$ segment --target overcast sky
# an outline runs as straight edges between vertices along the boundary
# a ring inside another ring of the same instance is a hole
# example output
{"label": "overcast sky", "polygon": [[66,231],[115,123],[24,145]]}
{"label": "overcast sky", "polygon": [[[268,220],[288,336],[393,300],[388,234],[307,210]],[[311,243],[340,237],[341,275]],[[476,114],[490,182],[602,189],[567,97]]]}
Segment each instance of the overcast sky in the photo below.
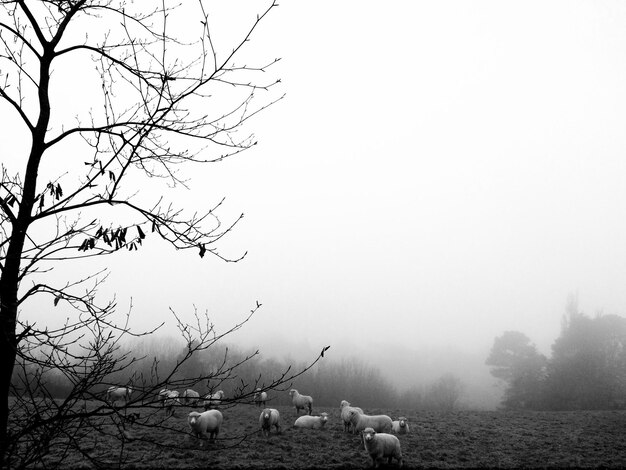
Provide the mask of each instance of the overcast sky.
{"label": "overcast sky", "polygon": [[489,350],[495,336],[509,329],[524,331],[546,354],[558,333],[568,294],[577,293],[582,311],[626,314],[626,8],[621,2],[565,1],[560,2],[444,1],[440,2],[284,1],[267,19],[256,38],[269,57],[283,57],[279,67],[287,98],[261,116],[255,130],[261,142],[255,150],[213,167],[207,181],[194,183],[209,199],[226,194],[228,211],[245,211],[245,221],[223,247],[231,253],[248,249],[248,257],[237,266],[193,259],[172,268],[180,279],[161,300],[183,310],[192,302],[208,308],[220,320],[246,312],[257,298],[264,306],[252,325],[263,325],[312,343],[331,343],[353,335],[399,340],[410,346],[448,344]]}
{"label": "overcast sky", "polygon": [[227,196],[221,214],[225,221],[246,213],[241,225],[221,244],[223,254],[234,257],[249,252],[241,263],[229,264],[149,243],[143,251],[114,260],[108,286],[124,309],[132,295],[136,325],[171,320],[168,307],[186,316],[196,307],[209,312],[220,330],[243,318],[258,300],[264,306],[236,339],[252,346],[273,335],[284,335],[317,349],[327,344],[400,342],[413,349],[440,346],[488,352],[495,336],[507,330],[521,330],[547,354],[558,333],[568,294],[577,293],[582,311],[626,314],[626,4],[619,1],[321,1],[284,0],[262,23],[249,45],[259,59],[282,57],[272,73],[282,78],[285,99],[258,116],[252,126],[260,144],[248,152],[196,172],[187,201],[201,210]]}

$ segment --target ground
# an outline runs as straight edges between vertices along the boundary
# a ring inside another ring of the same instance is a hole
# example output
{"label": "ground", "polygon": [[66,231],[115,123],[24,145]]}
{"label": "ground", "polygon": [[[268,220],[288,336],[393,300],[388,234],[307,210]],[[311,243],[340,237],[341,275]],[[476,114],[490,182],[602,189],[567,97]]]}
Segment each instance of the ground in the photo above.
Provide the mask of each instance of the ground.
{"label": "ground", "polygon": [[[533,468],[594,467],[617,468],[626,467],[626,411],[568,412],[479,412],[465,411],[446,413],[389,409],[364,410],[369,414],[385,413],[394,418],[408,416],[411,434],[399,436],[406,468]],[[328,411],[330,418],[325,430],[305,430],[292,427],[297,415],[292,407],[278,406],[283,428],[280,436],[274,432],[267,438],[260,434],[258,421],[260,409],[252,405],[240,405],[223,409],[224,421],[217,442],[206,443],[188,434],[187,415],[191,408],[179,406],[175,415],[163,421],[169,429],[149,427],[141,423],[164,419],[164,411],[139,410],[141,417],[137,423],[127,425],[127,434],[132,440],[123,441],[112,436],[98,435],[88,445],[87,456],[70,454],[63,468],[94,468],[89,457],[103,460],[113,466],[122,458],[123,468],[156,468],[267,469],[271,468],[302,469],[314,468],[329,469],[368,468],[372,463],[360,442],[359,436],[344,433],[338,407],[316,407],[314,414]],[[395,463],[381,468],[396,468]]]}

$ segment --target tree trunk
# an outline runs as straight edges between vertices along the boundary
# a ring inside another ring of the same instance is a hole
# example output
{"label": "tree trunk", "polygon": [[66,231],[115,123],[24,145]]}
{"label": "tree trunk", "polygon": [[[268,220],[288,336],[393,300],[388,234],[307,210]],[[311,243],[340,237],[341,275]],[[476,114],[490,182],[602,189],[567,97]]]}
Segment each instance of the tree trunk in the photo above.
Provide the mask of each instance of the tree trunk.
{"label": "tree trunk", "polygon": [[40,77],[38,93],[40,111],[36,126],[32,130],[32,143],[24,178],[22,195],[17,216],[12,222],[12,230],[7,250],[6,261],[0,276],[0,441],[0,466],[4,467],[6,454],[9,443],[8,423],[9,407],[9,394],[18,345],[16,326],[18,309],[18,296],[21,262],[27,231],[32,221],[32,211],[37,197],[37,180],[39,167],[45,148],[45,138],[50,119],[49,84],[50,65],[54,56],[53,48],[48,47],[40,58]]}
{"label": "tree trunk", "polygon": [[0,358],[0,409],[0,466],[4,467],[4,460],[8,444],[8,430],[9,396],[10,385],[15,362],[17,345],[15,331],[17,308],[17,279],[10,280],[4,270],[0,284]]}

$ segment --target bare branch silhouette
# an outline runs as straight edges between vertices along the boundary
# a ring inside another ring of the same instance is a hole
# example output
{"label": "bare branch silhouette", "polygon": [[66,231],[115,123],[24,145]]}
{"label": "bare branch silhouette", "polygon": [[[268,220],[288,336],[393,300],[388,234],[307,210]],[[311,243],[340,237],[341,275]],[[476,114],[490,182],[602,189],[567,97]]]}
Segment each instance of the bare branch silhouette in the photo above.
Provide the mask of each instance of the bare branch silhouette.
{"label": "bare branch silhouette", "polygon": [[[112,433],[121,439],[117,455],[122,459],[125,442],[135,439],[127,426],[169,426],[160,401],[161,389],[207,386],[203,396],[227,384],[231,393],[222,401],[224,406],[250,402],[257,386],[267,390],[283,387],[309,367],[295,372],[288,368],[271,378],[244,376],[239,372],[258,355],[258,351],[233,359],[226,350],[211,370],[194,370],[189,364],[246,323],[261,306],[258,302],[247,317],[223,333],[217,333],[207,314],[193,313],[193,322],[171,311],[184,345],[182,354],[166,366],[153,357],[135,355],[124,346],[128,337],[144,338],[161,328],[158,324],[139,332],[130,327],[132,304],[120,320],[117,299],[101,300],[97,292],[108,275],[106,269],[62,280],[53,274],[59,265],[142,249],[145,238],[154,237],[179,250],[196,250],[200,258],[208,254],[226,262],[240,261],[246,254],[228,255],[219,251],[219,241],[236,227],[244,214],[225,222],[220,214],[223,200],[197,213],[169,198],[169,188],[189,186],[181,169],[186,165],[217,162],[251,148],[258,142],[247,126],[252,118],[284,97],[278,90],[280,81],[270,73],[278,58],[247,65],[244,57],[254,32],[278,3],[271,1],[246,26],[239,38],[216,42],[213,19],[202,0],[172,4],[165,0],[156,4],[118,0],[0,0],[0,100],[24,133],[0,136],[4,140],[28,138],[27,152],[2,163],[0,177],[0,357],[0,450],[3,465],[18,468],[33,465],[57,465],[70,452],[77,452],[94,465],[110,465],[87,451],[97,433]],[[67,76],[78,86],[90,86],[90,99],[64,102],[58,92]],[[46,320],[33,321],[27,314],[32,298],[50,298]],[[157,184],[161,189],[154,198],[143,188]],[[66,384],[64,396],[58,396],[58,383]],[[61,325],[51,319],[66,318]]]}

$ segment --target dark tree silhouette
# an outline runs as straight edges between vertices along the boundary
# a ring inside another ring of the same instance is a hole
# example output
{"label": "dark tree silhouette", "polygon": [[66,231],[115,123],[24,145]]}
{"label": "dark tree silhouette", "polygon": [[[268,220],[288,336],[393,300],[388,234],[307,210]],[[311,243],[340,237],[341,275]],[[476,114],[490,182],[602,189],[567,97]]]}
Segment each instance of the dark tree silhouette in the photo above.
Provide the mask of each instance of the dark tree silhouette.
{"label": "dark tree silhouette", "polygon": [[551,409],[606,409],[623,408],[626,404],[626,319],[615,315],[601,315],[591,318],[578,311],[576,304],[570,304],[563,320],[561,335],[553,344],[547,384],[547,401]]}
{"label": "dark tree silhouette", "polygon": [[[97,292],[107,273],[96,270],[69,280],[53,274],[63,264],[139,250],[147,237],[158,238],[178,250],[193,250],[201,257],[208,255],[235,262],[244,256],[228,257],[218,252],[217,243],[234,228],[242,215],[225,224],[218,216],[221,201],[201,213],[187,210],[168,198],[168,188],[187,185],[181,169],[186,165],[219,161],[250,148],[257,143],[246,127],[250,118],[283,97],[272,92],[279,81],[267,73],[277,59],[259,64],[248,63],[247,50],[251,36],[276,3],[270,1],[261,12],[247,19],[236,40],[214,37],[215,21],[201,0],[177,3],[112,0],[1,0],[0,5],[0,109],[20,130],[0,133],[3,143],[26,139],[27,146],[14,145],[15,154],[2,157],[0,180],[0,449],[4,464],[14,467],[38,462],[59,439],[79,450],[85,422],[94,417],[115,419],[125,431],[121,411],[102,401],[102,389],[110,377],[127,377],[124,382],[137,390],[123,411],[153,402],[159,388],[176,379],[178,387],[233,373],[232,365],[225,362],[207,376],[186,378],[177,373],[194,354],[210,347],[226,333],[217,334],[206,315],[195,313],[195,323],[187,324],[173,313],[187,349],[169,368],[155,362],[148,377],[131,374],[140,358],[120,349],[122,337],[152,333],[129,330],[127,321],[116,321],[116,302],[99,300]],[[33,323],[25,313],[33,297],[49,296],[51,323]],[[68,395],[59,401],[47,387],[60,378],[71,385]],[[83,90],[90,100],[67,98],[67,89]],[[246,399],[257,384],[249,384],[234,398]],[[274,387],[290,378],[289,374],[267,382],[266,387]],[[57,315],[68,319],[59,325],[51,320]],[[84,405],[88,400],[101,400],[95,405]]]}
{"label": "dark tree silhouette", "polygon": [[545,357],[538,352],[527,336],[520,332],[514,331],[508,331],[496,338],[486,362],[487,366],[492,366],[491,374],[495,377],[504,381],[507,385],[503,402],[504,406],[510,408],[534,408],[538,406],[538,401],[541,397],[542,389],[545,378],[547,361]]}

